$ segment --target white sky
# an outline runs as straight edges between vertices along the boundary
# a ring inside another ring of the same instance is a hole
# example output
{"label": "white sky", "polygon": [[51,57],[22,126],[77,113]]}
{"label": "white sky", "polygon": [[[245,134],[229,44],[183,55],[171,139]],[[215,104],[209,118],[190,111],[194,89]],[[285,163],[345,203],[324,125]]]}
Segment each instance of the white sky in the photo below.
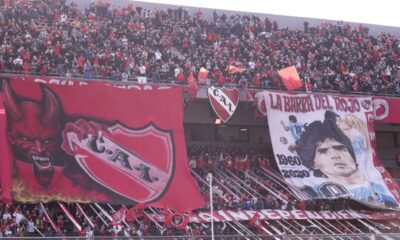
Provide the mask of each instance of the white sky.
{"label": "white sky", "polygon": [[387,26],[400,27],[400,0],[333,0],[329,1],[325,0],[139,0],[143,2],[152,2],[204,8],[221,9],[259,13],[266,13],[279,15],[305,17],[322,19],[337,20],[352,22],[383,25]]}

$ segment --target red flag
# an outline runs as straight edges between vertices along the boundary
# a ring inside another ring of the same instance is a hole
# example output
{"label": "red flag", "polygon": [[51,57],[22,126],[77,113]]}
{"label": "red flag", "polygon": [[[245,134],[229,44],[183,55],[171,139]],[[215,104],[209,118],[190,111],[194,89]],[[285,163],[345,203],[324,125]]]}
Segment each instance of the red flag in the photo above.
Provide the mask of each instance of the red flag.
{"label": "red flag", "polygon": [[307,94],[308,93],[312,93],[312,84],[308,81],[306,81],[305,86]]}
{"label": "red flag", "polygon": [[262,227],[262,223],[260,219],[260,215],[258,211],[257,211],[255,215],[254,213],[254,216],[250,219],[249,224],[258,228],[261,228]]}
{"label": "red flag", "polygon": [[176,213],[168,213],[165,217],[165,226],[169,227],[173,227],[177,229],[185,229],[188,223],[188,219],[184,214]]}
{"label": "red flag", "polygon": [[[5,170],[1,172],[0,177],[1,189],[10,189],[10,187],[11,181],[10,183],[11,175],[12,171],[11,166],[12,159],[10,149],[7,144],[0,144],[0,158],[3,162],[8,161],[8,163],[6,164],[2,164],[2,169]],[[1,92],[0,93],[0,139],[4,140],[7,139],[6,122],[6,116],[4,107],[3,102],[3,96]],[[7,203],[11,203],[12,201],[11,193],[8,191],[1,191],[1,199]],[[6,141],[2,142],[3,143]]]}
{"label": "red flag", "polygon": [[255,94],[256,104],[256,116],[264,116],[264,118],[267,114],[267,108],[266,103],[263,92],[258,92]]}
{"label": "red flag", "polygon": [[[164,202],[177,211],[183,212],[204,206],[204,200],[194,179],[189,172],[183,127],[183,110],[182,97],[184,90],[182,86],[170,86],[146,85],[140,86],[107,84],[97,81],[85,82],[76,80],[66,80],[68,84],[58,82],[53,84],[54,79],[44,77],[40,78],[26,76],[23,80],[17,77],[3,81],[3,100],[6,116],[0,113],[0,120],[11,124],[0,124],[0,147],[10,148],[9,157],[1,150],[0,157],[0,173],[3,195],[16,201],[23,200],[32,202],[53,201],[90,202],[131,205],[144,202],[156,207]],[[32,165],[35,162],[31,154],[19,152],[21,141],[8,141],[6,132],[21,133],[17,136],[28,136],[30,140],[40,137],[52,140],[52,148],[43,153],[45,164],[56,168],[54,175],[44,180],[41,176],[47,172],[34,173]],[[91,137],[81,135],[80,131],[89,132],[85,125],[94,122],[90,131],[106,142],[96,146],[87,144]],[[13,189],[23,186],[26,195],[13,194]],[[116,161],[110,161],[108,152],[116,153]],[[103,147],[104,153],[96,152],[96,147]],[[75,164],[62,165],[61,162],[70,162]],[[103,97],[110,101],[98,101]],[[34,133],[25,129],[35,129]],[[76,180],[83,184],[76,185]],[[31,107],[25,108],[26,103]]]}
{"label": "red flag", "polygon": [[229,65],[228,68],[228,73],[231,74],[242,73],[247,70],[246,68],[233,66],[234,65]]}
{"label": "red flag", "polygon": [[125,220],[126,212],[124,207],[121,207],[120,209],[113,214],[112,219],[112,225],[122,225],[122,222]]}
{"label": "red flag", "polygon": [[197,96],[197,94],[199,90],[199,88],[197,84],[195,79],[194,78],[193,73],[191,72],[187,80],[189,84],[189,86],[187,92],[190,93],[190,96],[188,96],[188,99],[186,103],[191,103]]}
{"label": "red flag", "polygon": [[246,85],[243,89],[243,92],[245,96],[244,96],[246,101],[253,101],[255,100],[255,96],[256,92],[249,89],[248,88]]}
{"label": "red flag", "polygon": [[199,71],[198,75],[198,79],[199,83],[205,84],[205,82],[209,72],[208,70],[202,67],[201,68]]}
{"label": "red flag", "polygon": [[145,203],[140,203],[129,209],[126,214],[126,220],[129,222],[141,217],[144,215]]}
{"label": "red flag", "polygon": [[283,83],[288,90],[292,90],[300,88],[303,86],[303,82],[300,78],[294,65],[289,67],[279,70],[278,73],[281,78],[283,82]]}

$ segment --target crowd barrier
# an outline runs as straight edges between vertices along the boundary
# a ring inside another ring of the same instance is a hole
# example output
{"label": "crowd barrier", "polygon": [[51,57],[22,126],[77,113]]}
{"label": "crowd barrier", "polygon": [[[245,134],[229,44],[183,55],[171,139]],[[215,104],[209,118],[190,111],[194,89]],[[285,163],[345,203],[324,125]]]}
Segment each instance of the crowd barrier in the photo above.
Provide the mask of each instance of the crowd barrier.
{"label": "crowd barrier", "polygon": [[[4,71],[0,70],[0,78],[23,77],[27,76],[44,77],[51,77],[55,79],[64,80],[70,80],[93,81],[99,81],[111,83],[117,83],[133,85],[140,84],[136,78],[129,78],[127,82],[117,81],[107,77],[95,76],[91,79],[84,79],[81,77],[72,76],[74,77],[67,77],[63,75],[52,74],[48,74],[44,76],[40,75],[34,74],[27,75],[20,72],[10,71]],[[313,89],[313,92],[320,93],[325,93],[354,95],[363,96],[382,96],[396,98],[400,97],[400,94],[394,94],[378,92],[379,93],[369,92],[341,91],[335,90]],[[206,88],[211,86],[226,87],[230,88],[234,87],[242,89],[239,84],[233,83],[229,85],[222,85],[217,83],[213,84],[202,84],[198,83],[199,88]],[[281,91],[286,89],[279,88],[270,86],[269,88],[261,87],[250,86],[246,88],[246,91],[276,90]],[[178,84],[173,81],[166,81],[155,82],[149,81],[148,84],[167,85],[181,85],[183,84]],[[295,92],[305,92],[305,89],[297,89],[291,91]],[[183,85],[187,85],[186,81]]]}
{"label": "crowd barrier", "polygon": [[[129,240],[133,239],[148,240],[214,240],[212,239],[219,240],[296,240],[348,240],[400,240],[400,235],[392,233],[378,234],[370,234],[366,233],[364,234],[318,234],[308,235],[304,234],[288,235],[255,235],[243,235],[239,236],[235,235],[225,235],[210,237],[212,236],[150,236],[134,237],[112,236],[74,237],[67,237],[63,236],[57,237],[46,237],[46,239],[57,240],[80,240],[89,239],[93,240],[97,239],[110,240]],[[34,239],[44,239],[41,237],[7,237],[7,239],[17,240]]]}

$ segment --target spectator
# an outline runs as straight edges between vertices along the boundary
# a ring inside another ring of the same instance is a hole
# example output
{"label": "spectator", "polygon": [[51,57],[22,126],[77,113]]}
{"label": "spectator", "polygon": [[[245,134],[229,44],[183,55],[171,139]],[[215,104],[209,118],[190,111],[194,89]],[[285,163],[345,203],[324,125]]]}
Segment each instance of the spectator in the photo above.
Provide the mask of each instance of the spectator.
{"label": "spectator", "polygon": [[12,217],[8,210],[6,209],[2,216],[3,221],[7,221],[12,219]]}
{"label": "spectator", "polygon": [[[399,56],[400,40],[387,33],[382,33],[375,36],[369,35],[368,29],[362,26],[356,28],[340,23],[324,23],[311,27],[305,21],[303,30],[280,29],[277,21],[252,15],[219,15],[215,10],[210,21],[200,9],[192,15],[182,8],[164,10],[158,10],[154,13],[139,6],[135,8],[126,7],[111,9],[109,4],[91,2],[81,14],[75,4],[67,4],[65,0],[50,1],[15,1],[9,6],[3,5],[0,9],[6,18],[0,31],[1,38],[0,67],[5,70],[20,71],[26,74],[48,74],[65,75],[69,77],[104,78],[126,81],[125,71],[130,76],[136,75],[151,78],[159,83],[157,74],[152,75],[160,67],[161,72],[166,73],[159,79],[171,81],[175,80],[181,68],[185,77],[188,71],[194,71],[195,77],[201,67],[211,70],[220,68],[218,72],[210,71],[209,78],[221,84],[238,84],[243,87],[248,85],[261,86],[265,88],[281,88],[282,84],[275,72],[288,65],[295,65],[300,75],[311,84],[313,91],[323,90],[348,92],[355,91],[394,94],[400,93]],[[230,74],[225,67],[230,65],[247,67],[247,71]],[[32,9],[23,16],[24,21],[31,23],[29,30],[18,14],[10,14],[20,9]],[[191,63],[189,70],[184,63]],[[40,9],[52,10],[46,12]]]}

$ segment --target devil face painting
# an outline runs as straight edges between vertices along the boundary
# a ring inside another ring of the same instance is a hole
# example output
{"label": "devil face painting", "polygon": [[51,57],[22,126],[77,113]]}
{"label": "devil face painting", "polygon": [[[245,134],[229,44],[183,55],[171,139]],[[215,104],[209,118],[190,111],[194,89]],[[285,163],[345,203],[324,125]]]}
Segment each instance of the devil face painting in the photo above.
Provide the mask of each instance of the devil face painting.
{"label": "devil face painting", "polygon": [[[3,80],[3,100],[7,118],[6,131],[7,141],[12,151],[12,161],[8,161],[12,174],[10,187],[12,200],[22,202],[47,202],[57,200],[68,202],[101,202],[134,204],[138,202],[153,201],[163,196],[173,176],[175,158],[174,141],[172,131],[162,129],[151,123],[134,128],[118,120],[110,120],[108,116],[104,116],[91,113],[92,109],[87,106],[82,108],[77,101],[68,101],[75,96],[71,89],[54,87],[39,85],[32,85],[35,89],[31,93],[30,86],[22,82]],[[79,94],[83,101],[86,95]],[[155,151],[149,152],[148,146]],[[131,122],[131,117],[126,119]]]}
{"label": "devil face painting", "polygon": [[[153,204],[157,206],[164,203],[181,212],[203,206],[204,202],[193,179],[188,171],[186,158],[182,119],[183,115],[182,96],[184,88],[146,85],[138,86],[119,84],[111,84],[98,81],[84,81],[43,77],[24,76],[1,79],[3,90],[0,98],[5,110],[0,119],[1,123],[0,147],[4,148],[4,157],[1,158],[2,194],[4,200],[25,203],[45,203],[54,201],[87,203],[91,202],[132,205],[139,203]],[[183,196],[191,201],[183,201]]]}
{"label": "devil face painting", "polygon": [[[55,94],[46,87],[41,86],[42,97],[40,101],[16,96],[11,86],[7,80],[3,80],[3,100],[5,108],[7,112],[7,137],[13,153],[16,173],[13,177],[12,184],[13,197],[15,201],[28,202],[45,202],[53,200],[74,201],[89,201],[94,200],[105,201],[117,197],[111,192],[106,190],[101,186],[93,184],[90,178],[80,170],[73,158],[72,158],[61,149],[63,130],[66,124],[63,120],[63,113],[61,105]],[[85,135],[90,130],[76,127],[73,129]],[[68,124],[74,126],[73,122]]]}
{"label": "devil face painting", "polygon": [[4,99],[4,104],[9,114],[7,119],[8,127],[7,134],[9,142],[13,148],[13,151],[18,160],[32,164],[33,172],[38,183],[45,188],[49,186],[54,174],[54,166],[62,164],[60,160],[60,151],[59,147],[61,139],[62,124],[59,119],[60,111],[60,106],[57,99],[53,93],[46,88],[42,88],[43,96],[43,103],[27,100],[17,103],[13,93],[7,81],[4,81],[3,85]]}

